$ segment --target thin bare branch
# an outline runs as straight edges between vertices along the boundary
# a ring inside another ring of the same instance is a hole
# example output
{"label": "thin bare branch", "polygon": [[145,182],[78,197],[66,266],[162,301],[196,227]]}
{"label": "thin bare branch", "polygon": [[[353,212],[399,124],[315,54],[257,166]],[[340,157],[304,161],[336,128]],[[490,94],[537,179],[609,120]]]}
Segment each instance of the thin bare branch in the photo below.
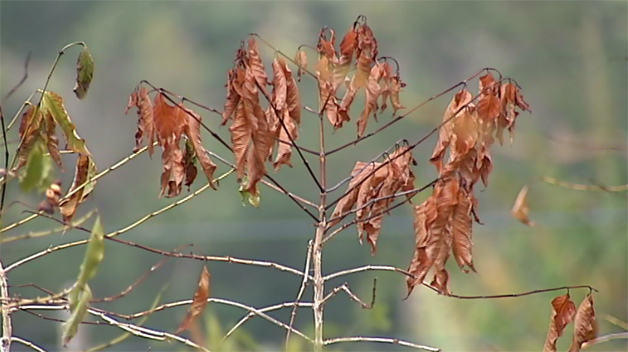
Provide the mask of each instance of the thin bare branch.
{"label": "thin bare branch", "polygon": [[47,352],[46,350],[41,347],[38,346],[30,341],[14,336],[11,337],[12,342],[17,342],[22,344],[38,352]]}
{"label": "thin bare branch", "polygon": [[[308,243],[306,251],[306,259],[304,268],[303,273],[307,274],[310,270],[311,257],[313,244],[312,239]],[[308,281],[309,275],[303,275],[303,279],[296,298],[295,303],[299,303],[305,291]],[[291,312],[289,327],[292,328],[296,317],[297,307],[299,307],[295,304]],[[292,330],[288,329],[286,334],[285,349],[288,350],[288,345],[291,331]]]}
{"label": "thin bare branch", "polygon": [[[8,237],[1,238],[0,243],[4,244],[16,241],[27,239],[43,237],[47,236],[67,230],[68,225],[64,225],[57,228],[36,232],[32,232],[25,234]],[[95,210],[90,210],[87,214],[71,223],[70,227],[76,227],[81,225],[95,214]]]}
{"label": "thin bare branch", "polygon": [[601,336],[597,337],[594,339],[584,343],[582,347],[582,349],[587,349],[593,346],[598,344],[615,340],[624,339],[628,339],[628,332],[622,332],[620,333],[614,333]]}
{"label": "thin bare branch", "polygon": [[371,309],[373,306],[375,298],[375,294],[376,280],[374,282],[373,294],[373,298],[370,304],[367,304],[355,294],[351,290],[346,282],[341,285],[334,288],[323,300],[323,305],[330,299],[336,295],[341,291],[344,291],[348,295],[350,299],[360,304],[363,309]]}
{"label": "thin bare branch", "polygon": [[628,191],[628,184],[621,185],[615,186],[607,186],[593,185],[579,184],[562,181],[548,176],[544,176],[539,179],[544,182],[551,184],[575,190],[584,191],[594,191],[617,192],[623,192]]}
{"label": "thin bare branch", "polygon": [[[313,304],[310,302],[285,302],[283,303],[257,309],[261,312],[265,312],[272,311],[284,308],[293,307],[312,307]],[[257,314],[253,313],[255,312],[250,312],[244,316],[227,332],[223,338],[220,343],[221,345],[229,337],[241,326]],[[291,326],[288,327],[292,328]]]}
{"label": "thin bare branch", "polygon": [[323,342],[325,346],[338,343],[355,342],[372,342],[393,344],[398,345],[435,352],[439,352],[441,349],[437,348],[424,345],[415,344],[407,341],[394,338],[374,337],[355,336],[353,337],[341,337],[328,339]]}
{"label": "thin bare branch", "polygon": [[189,346],[206,352],[210,352],[209,350],[202,346],[195,343],[190,340],[177,335],[162,331],[139,326],[131,323],[122,322],[118,321],[104,313],[92,309],[88,309],[88,313],[98,317],[110,324],[130,333],[137,336],[149,339],[162,341],[169,340],[175,340]]}

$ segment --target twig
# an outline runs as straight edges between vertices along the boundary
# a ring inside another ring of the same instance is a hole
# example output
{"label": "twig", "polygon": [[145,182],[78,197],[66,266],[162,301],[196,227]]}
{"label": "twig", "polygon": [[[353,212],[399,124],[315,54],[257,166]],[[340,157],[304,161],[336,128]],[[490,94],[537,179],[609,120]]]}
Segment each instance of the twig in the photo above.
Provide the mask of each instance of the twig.
{"label": "twig", "polygon": [[[43,237],[66,230],[67,230],[68,225],[64,225],[58,228],[37,232],[32,232],[25,234],[13,236],[9,237],[1,238],[0,243],[4,244],[16,241],[27,239]],[[82,217],[73,222],[68,226],[73,227],[80,226],[94,214],[95,214],[95,210],[92,210]]]}
{"label": "twig", "polygon": [[[285,302],[283,303],[257,309],[261,312],[265,312],[291,307],[312,307],[312,302]],[[221,345],[229,337],[241,326],[257,314],[253,313],[255,312],[250,312],[244,316],[227,332],[223,338],[220,343]],[[292,328],[291,326],[288,327]]]}
{"label": "twig", "polygon": [[93,315],[99,317],[111,325],[115,326],[132,334],[141,337],[155,340],[164,341],[168,339],[175,340],[189,346],[206,352],[211,352],[202,346],[195,343],[190,340],[177,335],[162,331],[143,327],[130,323],[120,322],[110,317],[106,314],[89,308],[87,312]]}
{"label": "twig", "polygon": [[594,339],[584,343],[582,346],[582,349],[586,349],[598,344],[611,341],[613,340],[624,339],[628,339],[628,332],[622,332],[620,333],[614,333],[601,336],[597,337]]}
{"label": "twig", "polygon": [[551,177],[544,176],[539,179],[544,182],[551,184],[575,190],[584,191],[596,191],[617,192],[621,192],[628,191],[628,184],[621,185],[615,186],[607,186],[593,185],[579,184],[562,181]]}
{"label": "twig", "polygon": [[[310,240],[307,247],[306,252],[306,258],[305,265],[303,273],[307,275],[303,275],[303,279],[296,298],[295,303],[299,303],[305,291],[306,286],[308,282],[308,277],[307,273],[309,273],[310,269],[311,258],[313,242]],[[289,323],[289,327],[292,328],[296,317],[297,305],[295,304],[291,312],[290,322]],[[291,330],[288,328],[286,335],[285,349],[288,350],[288,346],[290,335]]]}
{"label": "twig", "polygon": [[323,303],[324,304],[330,299],[341,291],[343,291],[348,295],[350,299],[360,304],[363,309],[371,309],[374,303],[375,295],[376,279],[374,282],[373,294],[373,298],[371,304],[367,304],[351,291],[348,285],[346,282],[339,286],[334,288],[328,295],[324,298]]}
{"label": "twig", "polygon": [[328,339],[323,342],[325,346],[338,343],[355,342],[372,342],[394,344],[413,348],[417,349],[421,349],[434,352],[439,352],[441,349],[437,348],[424,345],[415,344],[407,341],[394,338],[372,337],[354,336],[356,337],[341,337]]}
{"label": "twig", "polygon": [[29,347],[34,350],[40,352],[47,352],[46,350],[42,348],[27,340],[14,336],[12,336],[11,340],[15,342],[17,342]]}
{"label": "twig", "polygon": [[414,277],[414,275],[405,270],[393,266],[375,265],[367,265],[359,267],[338,271],[330,274],[322,278],[325,282],[335,278],[352,274],[367,271],[389,271],[398,272],[410,277]]}

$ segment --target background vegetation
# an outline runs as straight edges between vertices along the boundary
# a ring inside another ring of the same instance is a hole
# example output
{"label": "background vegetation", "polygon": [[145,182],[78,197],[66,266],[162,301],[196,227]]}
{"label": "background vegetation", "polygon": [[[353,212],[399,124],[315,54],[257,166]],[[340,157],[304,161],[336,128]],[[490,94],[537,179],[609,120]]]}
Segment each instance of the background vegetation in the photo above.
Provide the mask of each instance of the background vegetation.
{"label": "background vegetation", "polygon": [[[622,331],[604,319],[606,314],[628,321],[628,247],[625,193],[583,192],[542,183],[538,177],[547,176],[571,182],[610,185],[626,184],[628,38],[627,5],[619,2],[208,2],[3,1],[0,5],[0,79],[2,96],[21,78],[24,56],[33,50],[28,81],[3,109],[9,115],[33,89],[40,88],[58,49],[68,42],[86,41],[96,62],[95,78],[85,103],[67,98],[66,106],[101,170],[129,154],[134,147],[135,115],[124,116],[127,98],[141,78],[220,110],[225,98],[224,82],[239,43],[250,32],[257,32],[283,51],[293,53],[299,44],[315,44],[318,31],[324,24],[343,32],[358,14],[366,15],[381,44],[379,51],[393,56],[400,62],[402,79],[409,84],[401,95],[405,106],[413,106],[484,67],[494,67],[518,81],[534,113],[520,117],[514,144],[493,150],[495,168],[488,192],[479,193],[483,226],[475,227],[474,250],[477,275],[452,270],[452,292],[462,294],[499,294],[572,284],[589,284],[599,289],[595,304],[601,332]],[[444,297],[420,288],[405,302],[405,279],[380,272],[376,308],[365,312],[341,296],[326,309],[326,336],[344,331],[394,335],[449,350],[539,350],[543,344],[549,320],[551,293],[515,299],[465,301]],[[197,252],[272,260],[301,268],[307,243],[314,232],[310,222],[281,195],[262,189],[262,208],[243,207],[233,177],[222,183],[219,192],[209,192],[124,235],[126,239],[166,250],[191,242]],[[169,202],[157,197],[161,163],[145,155],[99,181],[91,199],[80,211],[98,207],[107,230],[114,230]],[[409,209],[401,207],[386,221],[376,257],[347,230],[325,252],[326,272],[366,263],[383,263],[406,267],[412,255],[413,231]],[[213,295],[260,306],[294,299],[300,283],[298,276],[224,263],[212,263]],[[377,137],[330,160],[331,182],[347,176],[355,159],[370,159],[399,138],[417,139],[440,122],[449,96],[433,102]],[[191,297],[202,266],[197,262],[172,260],[128,297],[111,304],[111,311],[128,312],[148,308],[164,283],[169,282],[163,301]],[[127,286],[161,258],[136,249],[107,243],[107,253],[91,289],[99,296],[114,294]],[[9,278],[13,284],[36,282],[55,291],[72,283],[85,249],[77,247],[15,270]],[[57,324],[24,314],[14,314],[15,331],[49,349],[59,347]],[[255,318],[236,337],[238,349],[275,349],[284,332]],[[1,245],[2,261],[8,264],[46,246],[86,237],[84,233],[70,230],[67,234]],[[510,217],[509,211],[520,188],[529,183],[532,216],[541,227],[528,229]],[[437,175],[428,161],[434,143],[427,143],[415,149],[417,185],[431,181]],[[74,59],[64,58],[49,89],[71,97]],[[240,310],[209,305],[208,330],[228,327],[242,315]],[[120,334],[115,328],[84,328],[77,348],[87,347]],[[155,315],[147,325],[173,331],[185,313],[184,307]],[[276,177],[289,189],[302,189],[306,176],[303,167],[282,170]],[[374,273],[348,278],[358,294],[368,297]],[[57,226],[42,218],[3,236],[20,234]],[[20,194],[17,187],[8,188],[9,198],[35,205],[41,200],[37,194]],[[351,126],[328,136],[331,148],[356,135]],[[303,80],[304,105],[316,106],[315,82]],[[135,339],[115,347],[120,350],[146,349],[146,341]],[[22,217],[23,206],[13,205],[4,219],[7,224]],[[626,350],[625,341],[597,345],[592,350]],[[301,144],[315,145],[315,134],[302,133]],[[206,148],[221,152],[220,145],[205,137]],[[219,117],[207,115],[204,120],[217,127]],[[303,196],[317,195],[314,187],[301,190]],[[71,185],[71,173],[63,176],[63,187]],[[573,292],[574,301],[580,301],[585,292]],[[359,349],[399,348],[363,345]],[[303,313],[298,320],[304,324],[311,318]],[[176,348],[168,345],[154,345],[158,349]],[[260,47],[267,58],[273,51]],[[17,142],[16,130],[8,138]],[[69,156],[64,165],[74,165]],[[568,338],[558,348],[567,348]]]}

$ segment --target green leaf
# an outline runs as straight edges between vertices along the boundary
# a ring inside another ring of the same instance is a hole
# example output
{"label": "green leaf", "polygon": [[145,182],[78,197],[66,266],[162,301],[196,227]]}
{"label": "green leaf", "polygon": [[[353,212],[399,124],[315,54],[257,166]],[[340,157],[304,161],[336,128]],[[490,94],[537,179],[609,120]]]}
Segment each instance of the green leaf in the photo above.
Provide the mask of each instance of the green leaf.
{"label": "green leaf", "polygon": [[92,293],[90,287],[86,285],[83,288],[72,301],[72,296],[70,296],[70,303],[71,317],[63,324],[62,337],[63,345],[65,346],[69,343],[71,339],[75,337],[78,331],[79,326],[84,319],[89,307],[89,302],[92,297]]}
{"label": "green leaf", "polygon": [[85,140],[80,137],[76,131],[76,127],[72,122],[63,102],[63,98],[54,92],[47,91],[43,94],[42,107],[45,112],[51,115],[57,124],[61,126],[66,139],[67,144],[70,149],[78,153],[86,155],[90,155],[90,154],[85,144]]}
{"label": "green leaf", "polygon": [[43,190],[47,189],[52,182],[53,174],[52,159],[50,155],[46,153],[42,140],[37,140],[30,150],[27,159],[25,168],[20,178],[20,186],[23,192],[28,192],[34,189]]}
{"label": "green leaf", "polygon": [[258,190],[258,194],[256,195],[251,194],[248,190],[248,178],[246,175],[242,180],[239,188],[239,192],[242,199],[243,206],[246,206],[247,202],[255,208],[259,208],[261,201],[261,190]]}
{"label": "green leaf", "polygon": [[70,309],[73,310],[75,305],[79,300],[80,295],[86,286],[88,281],[93,278],[96,274],[98,267],[104,256],[104,229],[98,216],[95,220],[90,238],[83,262],[81,265],[77,281],[75,285],[68,295],[68,299],[70,303]]}
{"label": "green leaf", "polygon": [[76,84],[73,90],[78,99],[83,100],[86,96],[91,82],[93,77],[94,68],[94,64],[93,59],[89,51],[87,46],[83,46],[83,50],[79,55],[77,61],[77,73]]}

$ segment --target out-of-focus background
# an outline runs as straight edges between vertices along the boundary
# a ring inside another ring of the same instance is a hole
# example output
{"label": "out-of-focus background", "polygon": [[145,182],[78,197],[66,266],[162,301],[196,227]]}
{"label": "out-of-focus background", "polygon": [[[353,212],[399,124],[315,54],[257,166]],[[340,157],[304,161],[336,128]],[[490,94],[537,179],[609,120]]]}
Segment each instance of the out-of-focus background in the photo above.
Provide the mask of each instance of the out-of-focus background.
{"label": "out-of-focus background", "polygon": [[[123,115],[128,96],[142,79],[222,111],[226,93],[223,87],[237,47],[253,31],[292,57],[300,44],[315,45],[320,27],[333,27],[341,37],[359,14],[366,15],[379,43],[379,52],[399,60],[403,80],[408,84],[400,99],[410,108],[486,67],[494,67],[520,84],[533,113],[520,115],[514,143],[493,147],[494,168],[488,189],[479,189],[479,215],[485,225],[475,225],[473,255],[478,274],[464,274],[450,261],[451,291],[465,296],[510,293],[567,285],[589,284],[600,290],[595,296],[600,335],[623,331],[607,317],[628,321],[626,193],[585,192],[542,183],[538,178],[546,176],[570,182],[608,186],[627,184],[627,5],[621,2],[464,2],[310,2],[4,1],[0,4],[1,92],[3,96],[22,78],[25,55],[32,50],[28,80],[2,109],[9,119],[29,95],[42,85],[59,49],[71,41],[86,41],[97,65],[87,100],[79,102],[72,94],[77,49],[71,49],[62,58],[48,88],[65,97],[67,109],[101,171],[129,154],[134,146],[136,114]],[[542,349],[550,318],[550,301],[564,291],[497,300],[457,300],[418,287],[405,302],[405,279],[399,275],[381,272],[345,277],[356,293],[369,300],[373,276],[379,279],[375,309],[365,311],[341,293],[325,309],[325,336],[366,335],[398,337],[450,351],[525,351]],[[165,250],[193,242],[195,252],[275,261],[302,268],[308,239],[314,235],[312,223],[289,199],[263,187],[261,208],[243,207],[234,177],[221,182],[219,191],[209,191],[123,235],[124,239]],[[161,159],[158,153],[151,159],[145,154],[100,180],[90,200],[81,206],[78,217],[97,207],[108,231],[116,230],[173,201],[158,198]],[[332,240],[324,253],[324,272],[367,264],[387,264],[406,268],[412,257],[414,239],[410,207],[401,207],[385,218],[377,256],[371,257],[368,247],[359,245],[354,227]],[[300,282],[299,277],[270,269],[211,262],[212,294],[259,307],[295,299]],[[384,133],[329,159],[331,184],[347,176],[356,160],[369,160],[399,139],[417,140],[439,123],[451,93],[418,110]],[[172,259],[127,297],[99,307],[127,314],[149,308],[165,282],[164,302],[191,298],[202,266],[200,262]],[[96,298],[119,293],[162,257],[107,241],[105,258],[92,286]],[[58,292],[74,282],[85,248],[78,247],[55,253],[10,272],[11,285],[33,283]],[[269,350],[282,348],[284,330],[255,317],[222,347],[235,350]],[[14,313],[14,333],[48,349],[60,349],[60,324],[23,313]],[[70,230],[66,234],[2,244],[4,266],[46,247],[87,237],[85,233]],[[211,345],[245,313],[235,308],[210,304],[203,321]],[[316,189],[294,154],[295,168],[284,168],[275,177],[295,193],[316,200]],[[435,142],[435,136],[415,149],[417,187],[431,181],[437,174],[428,160]],[[510,209],[520,188],[530,185],[529,203],[537,228],[526,227],[510,217]],[[122,332],[116,328],[84,326],[73,349],[84,349],[109,340]],[[185,306],[154,314],[145,325],[173,332],[185,313]],[[112,350],[182,350],[182,346],[131,338]],[[304,115],[300,141],[303,146],[317,148],[316,116]],[[5,234],[3,238],[59,226],[41,218]],[[356,137],[354,123],[326,137],[331,148]],[[36,206],[42,195],[21,193],[14,184],[8,188],[8,198]],[[316,107],[315,82],[306,77],[301,84],[304,105]],[[398,346],[359,344],[334,346],[333,350],[404,350]],[[198,109],[207,124],[229,140],[227,127],[219,128],[219,116]],[[297,328],[312,333],[311,312],[303,310],[297,315]],[[24,217],[23,205],[10,205],[3,226]],[[590,348],[596,351],[626,351],[626,341],[614,341]],[[64,156],[66,173],[60,175],[65,188],[71,184],[74,157]],[[203,134],[205,147],[233,160],[209,134]],[[557,345],[564,351],[571,341],[571,326]],[[369,124],[368,132],[390,119],[388,112]],[[43,295],[32,288],[11,288],[25,296]],[[578,305],[587,290],[573,290],[571,296]],[[266,64],[274,51],[260,44]],[[9,134],[12,149],[18,145],[15,128]],[[293,350],[309,348],[294,337]],[[50,317],[67,318],[58,312],[42,312]],[[286,320],[288,310],[273,315]],[[218,172],[228,170],[221,163]]]}

